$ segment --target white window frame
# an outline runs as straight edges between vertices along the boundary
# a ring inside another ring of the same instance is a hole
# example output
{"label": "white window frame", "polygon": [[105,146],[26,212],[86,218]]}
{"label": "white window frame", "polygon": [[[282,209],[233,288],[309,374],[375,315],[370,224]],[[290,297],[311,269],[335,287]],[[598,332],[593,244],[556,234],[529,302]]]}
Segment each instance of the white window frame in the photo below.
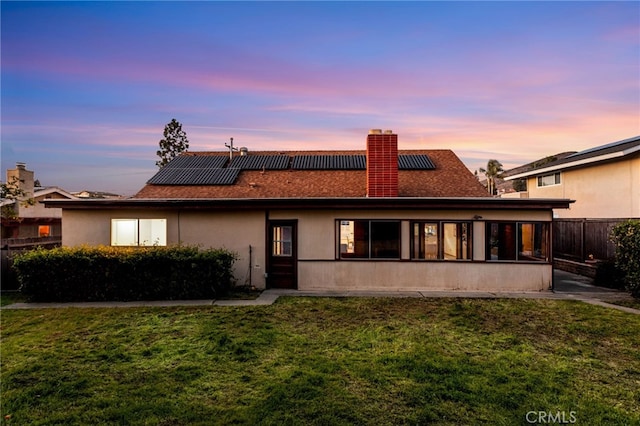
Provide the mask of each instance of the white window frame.
{"label": "white window frame", "polygon": [[[561,183],[561,174],[560,172],[556,172],[550,174],[538,176],[536,179],[537,187],[544,187],[560,185]],[[553,179],[553,183],[546,183],[544,182],[545,178],[551,178]]]}
{"label": "white window frame", "polygon": [[111,221],[111,246],[167,246],[167,222],[166,218],[113,218]]}

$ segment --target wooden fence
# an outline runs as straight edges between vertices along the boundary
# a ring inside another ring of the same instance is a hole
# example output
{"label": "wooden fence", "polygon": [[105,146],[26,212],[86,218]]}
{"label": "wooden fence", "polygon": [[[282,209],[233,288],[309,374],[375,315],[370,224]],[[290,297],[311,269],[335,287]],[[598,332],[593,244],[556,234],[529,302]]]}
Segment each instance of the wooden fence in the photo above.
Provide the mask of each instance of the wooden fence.
{"label": "wooden fence", "polygon": [[582,262],[588,259],[590,254],[596,259],[604,260],[613,258],[615,255],[615,246],[610,240],[611,231],[614,226],[627,219],[554,219],[553,236],[553,243],[554,257]]}
{"label": "wooden fence", "polygon": [[55,236],[53,237],[23,238],[17,238],[1,239],[1,246],[0,254],[1,288],[2,291],[18,289],[18,283],[14,272],[12,268],[13,257],[18,254],[26,250],[30,250],[38,247],[51,248],[56,247],[61,245],[61,236]]}

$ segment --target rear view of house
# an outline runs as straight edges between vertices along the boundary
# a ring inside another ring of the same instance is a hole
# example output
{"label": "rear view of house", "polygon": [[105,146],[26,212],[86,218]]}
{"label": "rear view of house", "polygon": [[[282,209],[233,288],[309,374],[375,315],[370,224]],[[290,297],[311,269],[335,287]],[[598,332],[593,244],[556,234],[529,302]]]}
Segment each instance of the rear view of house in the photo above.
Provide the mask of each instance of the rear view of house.
{"label": "rear view of house", "polygon": [[570,200],[489,198],[477,180],[452,151],[444,149],[403,150],[398,148],[398,134],[375,129],[366,136],[364,151],[339,151],[253,152],[244,148],[230,158],[229,152],[190,152],[180,155],[162,169],[132,198],[119,200],[50,201],[47,206],[63,208],[63,245],[94,244],[137,246],[179,244],[196,244],[206,247],[224,247],[239,254],[234,273],[238,283],[263,288],[291,288],[305,290],[429,290],[538,291],[548,289],[552,283],[552,261],[551,234],[552,208],[568,208]]}

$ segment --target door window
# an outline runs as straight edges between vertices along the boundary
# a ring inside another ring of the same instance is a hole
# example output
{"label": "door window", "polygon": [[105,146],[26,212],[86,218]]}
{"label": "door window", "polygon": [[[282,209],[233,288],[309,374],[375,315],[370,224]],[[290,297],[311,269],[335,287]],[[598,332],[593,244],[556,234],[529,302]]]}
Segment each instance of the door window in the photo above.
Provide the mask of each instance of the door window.
{"label": "door window", "polygon": [[273,226],[272,256],[283,256],[288,257],[292,256],[292,226]]}

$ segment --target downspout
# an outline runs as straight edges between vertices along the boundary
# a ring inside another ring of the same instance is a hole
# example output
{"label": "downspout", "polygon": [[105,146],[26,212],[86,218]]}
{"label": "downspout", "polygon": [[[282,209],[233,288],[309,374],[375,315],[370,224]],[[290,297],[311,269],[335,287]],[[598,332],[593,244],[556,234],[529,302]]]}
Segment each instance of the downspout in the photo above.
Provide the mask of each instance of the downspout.
{"label": "downspout", "polygon": [[178,210],[177,213],[177,225],[178,241],[178,245],[180,245],[182,244],[181,237],[181,210]]}
{"label": "downspout", "polygon": [[270,214],[270,210],[265,210],[265,251],[265,256],[264,261],[265,265],[264,274],[265,284],[265,288],[269,288],[269,277],[268,273],[270,266],[269,254],[270,246],[269,226]]}

